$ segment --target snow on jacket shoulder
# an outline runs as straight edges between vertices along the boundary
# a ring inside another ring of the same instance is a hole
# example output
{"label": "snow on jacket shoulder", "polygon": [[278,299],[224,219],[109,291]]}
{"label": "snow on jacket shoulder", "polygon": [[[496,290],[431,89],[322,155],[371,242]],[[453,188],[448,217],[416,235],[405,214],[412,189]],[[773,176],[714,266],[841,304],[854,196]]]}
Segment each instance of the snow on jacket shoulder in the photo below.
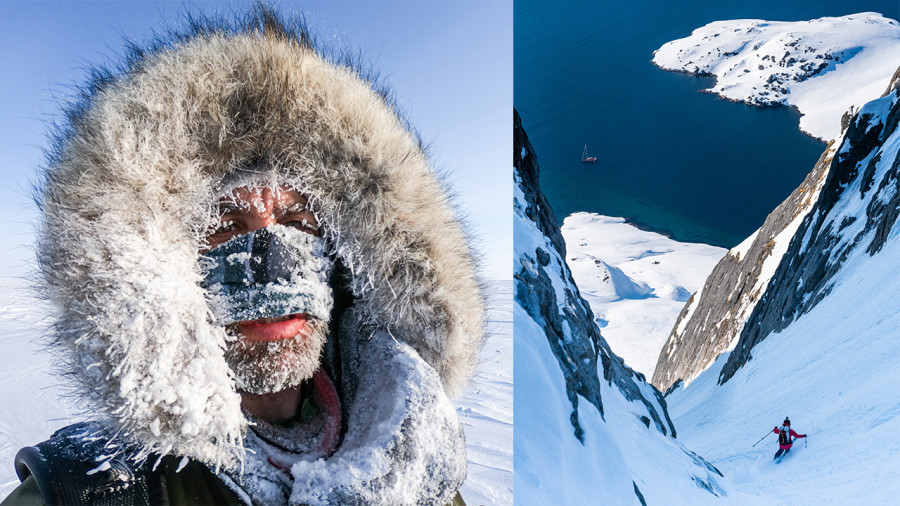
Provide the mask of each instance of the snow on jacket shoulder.
{"label": "snow on jacket shoulder", "polygon": [[[240,489],[226,476],[218,476],[205,466],[196,462],[183,463],[179,459],[168,456],[157,462],[147,462],[135,468],[122,459],[118,459],[111,466],[97,467],[96,461],[108,440],[97,433],[97,428],[82,422],[57,431],[51,439],[37,446],[23,449],[17,457],[17,472],[23,483],[0,503],[4,506],[63,504],[74,506],[94,504],[139,505],[197,505],[201,504],[234,505],[246,505],[248,497],[235,492]],[[462,497],[457,493],[447,506],[465,506]],[[93,471],[88,475],[85,470]]]}

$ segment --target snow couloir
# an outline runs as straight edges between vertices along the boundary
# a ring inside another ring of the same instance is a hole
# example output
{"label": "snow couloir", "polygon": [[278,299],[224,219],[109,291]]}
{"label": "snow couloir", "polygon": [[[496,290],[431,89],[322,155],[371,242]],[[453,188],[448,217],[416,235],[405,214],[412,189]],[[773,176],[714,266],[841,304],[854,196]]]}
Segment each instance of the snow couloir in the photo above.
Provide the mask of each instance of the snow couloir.
{"label": "snow couloir", "polygon": [[566,262],[566,247],[552,210],[539,189],[537,160],[516,113],[515,117],[514,264],[515,400],[514,404],[515,504],[668,504],[674,496],[692,504],[713,504],[726,494],[719,470],[683,446],[676,438],[662,395],[612,351],[597,327],[590,307],[582,297]]}

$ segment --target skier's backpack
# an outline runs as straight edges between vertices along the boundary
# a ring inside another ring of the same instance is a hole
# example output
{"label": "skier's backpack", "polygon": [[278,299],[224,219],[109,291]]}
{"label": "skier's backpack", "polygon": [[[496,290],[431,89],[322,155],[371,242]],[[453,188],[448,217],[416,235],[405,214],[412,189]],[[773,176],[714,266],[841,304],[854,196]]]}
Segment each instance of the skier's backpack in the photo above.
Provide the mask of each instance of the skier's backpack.
{"label": "skier's backpack", "polygon": [[790,427],[782,425],[780,429],[779,436],[779,443],[783,445],[791,444],[790,431]]}

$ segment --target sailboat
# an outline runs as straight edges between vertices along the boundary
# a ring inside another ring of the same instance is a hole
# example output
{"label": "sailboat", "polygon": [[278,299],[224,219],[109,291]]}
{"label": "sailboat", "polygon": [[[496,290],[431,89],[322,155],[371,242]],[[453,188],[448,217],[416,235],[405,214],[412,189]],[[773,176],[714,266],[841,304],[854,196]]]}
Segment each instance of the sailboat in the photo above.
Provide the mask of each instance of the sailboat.
{"label": "sailboat", "polygon": [[587,156],[587,147],[585,144],[582,158],[582,162],[585,163],[595,163],[597,162],[597,158],[596,156],[590,157]]}

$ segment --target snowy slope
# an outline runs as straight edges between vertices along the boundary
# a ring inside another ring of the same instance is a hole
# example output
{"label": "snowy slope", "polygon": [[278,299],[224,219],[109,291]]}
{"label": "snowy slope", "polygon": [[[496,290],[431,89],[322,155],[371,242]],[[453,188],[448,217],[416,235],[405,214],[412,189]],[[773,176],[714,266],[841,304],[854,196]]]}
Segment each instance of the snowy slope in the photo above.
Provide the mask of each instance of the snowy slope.
{"label": "snowy slope", "polygon": [[[896,295],[900,287],[900,229],[896,226],[900,210],[900,79],[895,79],[888,95],[863,105],[837,144],[825,181],[812,208],[792,231],[785,229],[784,250],[734,349],[722,355],[687,387],[674,390],[667,398],[682,440],[722,468],[731,491],[755,494],[762,504],[895,504],[900,491],[896,473],[900,466],[900,404],[897,387],[900,358],[900,308]],[[809,447],[803,441],[778,467],[770,460],[777,446],[771,437],[755,448],[751,445],[786,416],[790,417],[797,432],[810,434]]]}
{"label": "snowy slope", "polygon": [[635,491],[636,486],[647,504],[676,504],[674,497],[692,504],[721,504],[721,497],[733,495],[721,486],[722,478],[702,460],[695,456],[676,439],[662,435],[644,425],[638,417],[642,407],[627,400],[615,387],[603,381],[601,394],[605,401],[604,417],[588,402],[579,402],[578,417],[584,427],[583,443],[573,436],[569,417],[571,406],[566,396],[565,380],[542,329],[517,303],[514,312],[516,343],[515,376],[516,380],[515,473],[515,505],[571,504],[639,504]]}
{"label": "snowy slope", "polygon": [[759,20],[717,21],[697,29],[688,37],[667,43],[655,52],[653,61],[662,68],[717,76],[717,83],[710,91],[728,99],[759,105],[795,105],[801,113],[800,127],[804,132],[824,140],[835,139],[841,132],[841,117],[851,106],[857,108],[883,94],[894,72],[900,65],[900,24],[873,12],[840,17],[830,17],[798,22],[779,22]]}
{"label": "snowy slope", "polygon": [[[583,430],[581,442],[573,433],[571,418],[572,406],[567,394],[566,381],[543,329],[517,300],[514,307],[515,360],[514,364],[516,385],[514,439],[516,504],[637,504],[636,489],[648,504],[665,504],[678,497],[696,504],[715,504],[727,493],[719,484],[721,478],[715,470],[690,452],[677,440],[642,423],[641,417],[647,417],[644,404],[627,399],[617,386],[605,381],[599,381],[599,397],[603,399],[603,415],[590,402],[578,402],[577,417]],[[533,225],[517,213],[514,224],[516,255],[524,253],[519,247],[548,243]],[[554,285],[565,291],[567,284],[559,273],[553,273]],[[652,387],[641,380],[638,384],[644,395],[652,398]],[[551,259],[550,269],[557,264]],[[566,339],[579,339],[574,334]],[[527,234],[532,240],[524,240]]]}
{"label": "snowy slope", "polygon": [[25,281],[0,278],[0,347],[3,351],[3,365],[0,369],[0,461],[0,498],[5,497],[19,483],[13,467],[13,459],[19,449],[42,441],[57,429],[76,421],[77,412],[65,402],[60,381],[52,375],[49,357],[43,353],[35,341],[42,333],[42,308],[46,306],[30,297]]}
{"label": "snowy slope", "polygon": [[[900,282],[900,240],[895,236],[875,258],[857,250],[837,278],[831,294],[810,311],[781,332],[773,334],[754,348],[753,358],[723,385],[716,384],[727,353],[685,389],[674,391],[667,398],[681,441],[712,462],[724,473],[730,490],[759,496],[760,504],[895,504],[900,492],[900,482],[895,475],[900,468],[900,401],[898,394],[900,351],[900,317],[896,295]],[[777,446],[774,433],[753,449],[752,445],[786,417],[790,417],[796,432],[810,435],[807,448],[801,439],[790,456],[777,466],[771,460]]]}
{"label": "snowy slope", "polygon": [[681,445],[669,420],[664,399],[642,376],[628,367],[611,350],[594,323],[590,308],[580,295],[565,260],[565,247],[552,212],[537,184],[537,162],[517,114],[515,118],[514,255],[515,302],[514,307],[515,363],[515,428],[514,435],[516,504],[672,504],[673,498],[694,504],[714,504],[730,493],[722,487],[719,471]]}
{"label": "snowy slope", "polygon": [[[30,298],[23,282],[13,279],[1,279],[0,284],[0,346],[4,351],[4,364],[0,369],[0,494],[3,499],[19,484],[13,466],[13,458],[19,449],[47,439],[53,431],[81,419],[76,410],[67,405],[60,381],[52,375],[49,358],[34,341],[40,336],[42,305]],[[513,410],[511,281],[496,281],[489,284],[489,289],[488,338],[471,384],[457,403],[457,411],[466,433],[467,446],[468,476],[460,491],[468,504],[510,505],[513,500],[512,414]]]}
{"label": "snowy slope", "polygon": [[604,337],[616,354],[622,357],[629,366],[648,377],[652,376],[662,347],[680,312],[691,295],[698,291],[714,266],[727,251],[723,248],[702,244],[682,243],[656,233],[641,230],[625,222],[623,218],[608,217],[590,213],[574,213],[566,218],[561,228],[567,250],[566,261],[584,299],[589,303]]}

